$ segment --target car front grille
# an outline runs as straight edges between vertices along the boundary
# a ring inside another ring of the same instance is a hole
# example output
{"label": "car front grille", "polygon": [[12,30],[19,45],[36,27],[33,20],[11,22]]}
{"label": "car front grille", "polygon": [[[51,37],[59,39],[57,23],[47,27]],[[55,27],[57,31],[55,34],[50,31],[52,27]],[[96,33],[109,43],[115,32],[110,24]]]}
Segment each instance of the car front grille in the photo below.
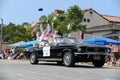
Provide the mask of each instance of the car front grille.
{"label": "car front grille", "polygon": [[86,48],[86,51],[89,52],[106,52],[106,49],[105,48],[97,47],[90,47]]}
{"label": "car front grille", "polygon": [[83,46],[79,47],[81,48],[81,53],[92,52],[99,52],[104,53],[109,51],[108,48],[102,47],[92,47]]}

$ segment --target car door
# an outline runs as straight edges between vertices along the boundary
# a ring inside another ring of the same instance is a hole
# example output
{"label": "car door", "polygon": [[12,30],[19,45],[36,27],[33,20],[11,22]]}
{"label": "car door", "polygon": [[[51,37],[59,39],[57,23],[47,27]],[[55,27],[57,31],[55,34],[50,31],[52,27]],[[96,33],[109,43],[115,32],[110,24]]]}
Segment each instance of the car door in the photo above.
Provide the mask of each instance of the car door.
{"label": "car door", "polygon": [[38,56],[44,58],[57,58],[59,55],[60,50],[59,46],[55,45],[50,45],[52,46],[46,46],[39,48],[39,50],[37,52]]}
{"label": "car door", "polygon": [[61,55],[62,50],[61,46],[56,45],[52,45],[54,46],[51,46],[50,51],[51,56],[50,54],[51,58],[59,58]]}
{"label": "car door", "polygon": [[61,53],[63,49],[64,48],[58,45],[53,43],[54,44],[49,45],[51,46],[47,46],[41,47],[38,51],[38,55],[39,57],[48,58],[59,58],[61,55]]}

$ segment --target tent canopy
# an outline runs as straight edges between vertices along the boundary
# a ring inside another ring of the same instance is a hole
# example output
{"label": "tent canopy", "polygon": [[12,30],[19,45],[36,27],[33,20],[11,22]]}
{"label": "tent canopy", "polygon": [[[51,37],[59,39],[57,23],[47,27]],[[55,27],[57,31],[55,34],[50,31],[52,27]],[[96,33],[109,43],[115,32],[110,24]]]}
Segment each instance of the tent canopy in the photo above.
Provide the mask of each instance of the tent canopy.
{"label": "tent canopy", "polygon": [[109,38],[103,37],[99,38],[92,38],[85,40],[82,41],[89,43],[94,44],[107,45],[111,43],[112,44],[116,45],[120,45],[120,42]]}
{"label": "tent canopy", "polygon": [[23,41],[22,41],[15,43],[7,46],[11,47],[20,47],[21,44],[26,43]]}
{"label": "tent canopy", "polygon": [[34,41],[29,41],[19,45],[22,47],[28,47],[32,46],[37,43],[39,43],[39,41],[37,40],[32,40]]}

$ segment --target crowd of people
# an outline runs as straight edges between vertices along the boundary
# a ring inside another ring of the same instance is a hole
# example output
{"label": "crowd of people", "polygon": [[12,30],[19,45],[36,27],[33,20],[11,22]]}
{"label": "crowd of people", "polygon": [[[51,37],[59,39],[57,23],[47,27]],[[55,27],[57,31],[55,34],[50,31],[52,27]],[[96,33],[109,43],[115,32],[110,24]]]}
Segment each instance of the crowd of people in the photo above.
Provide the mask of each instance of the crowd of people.
{"label": "crowd of people", "polygon": [[19,59],[24,56],[24,53],[13,47],[14,48],[2,50],[0,53],[0,59],[4,59],[11,60]]}
{"label": "crowd of people", "polygon": [[38,39],[40,41],[39,45],[36,46],[42,47],[44,45],[45,46],[49,46],[49,44],[51,44],[54,40],[55,37],[62,37],[62,33],[61,35],[60,31],[56,30],[52,33],[48,33],[46,34],[45,32],[44,36],[42,35],[37,36],[37,41]]}
{"label": "crowd of people", "polygon": [[107,46],[110,48],[111,48],[111,53],[107,58],[106,60],[107,64],[107,65],[118,66],[120,67],[120,56],[119,55],[115,56],[117,55],[115,54],[119,54],[119,50],[118,53],[116,53],[116,47],[114,47],[111,43]]}

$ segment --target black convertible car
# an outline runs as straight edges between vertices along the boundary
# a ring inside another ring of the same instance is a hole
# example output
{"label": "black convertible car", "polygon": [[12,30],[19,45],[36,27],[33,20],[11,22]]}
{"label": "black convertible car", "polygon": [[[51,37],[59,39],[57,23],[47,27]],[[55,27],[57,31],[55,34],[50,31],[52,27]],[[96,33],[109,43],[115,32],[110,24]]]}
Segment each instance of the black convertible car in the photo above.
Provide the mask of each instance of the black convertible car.
{"label": "black convertible car", "polygon": [[[73,38],[66,38],[60,37],[62,38],[58,37],[60,38],[55,38],[52,43],[51,42],[48,46],[48,43],[44,41],[44,46],[42,47],[32,47],[26,48],[26,51],[24,52],[29,54],[30,62],[32,64],[38,64],[39,61],[46,61],[57,62],[59,64],[63,64],[68,67],[73,66],[74,66],[76,62],[92,62],[95,67],[102,67],[104,65],[106,56],[110,54],[111,53],[111,49],[107,47],[104,46],[94,45],[83,43],[78,42],[77,39]],[[46,45],[47,43],[47,47]]]}

